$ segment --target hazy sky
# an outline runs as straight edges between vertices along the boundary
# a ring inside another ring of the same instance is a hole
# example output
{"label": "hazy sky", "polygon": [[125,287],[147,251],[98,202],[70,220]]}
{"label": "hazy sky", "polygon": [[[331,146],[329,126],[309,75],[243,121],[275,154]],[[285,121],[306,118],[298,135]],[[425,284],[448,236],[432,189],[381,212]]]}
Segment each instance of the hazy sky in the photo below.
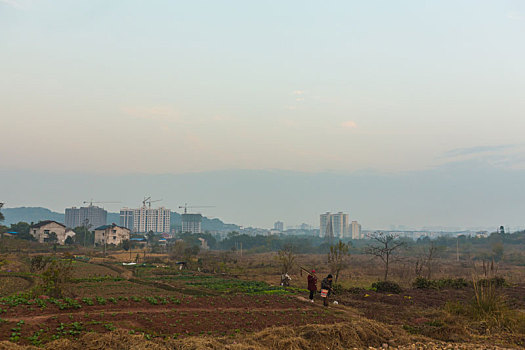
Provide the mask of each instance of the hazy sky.
{"label": "hazy sky", "polygon": [[525,126],[525,1],[315,1],[120,1],[0,0],[0,115],[2,131],[1,166],[19,169],[50,169],[56,171],[175,173],[234,168],[263,169],[272,168],[308,171],[372,169],[389,170],[422,169],[439,163],[443,154],[451,149],[521,143]]}
{"label": "hazy sky", "polygon": [[[525,168],[523,133],[525,126],[525,0],[347,1],[266,1],[0,0],[0,171],[32,171],[60,173],[135,174],[174,174],[232,169],[278,169],[312,173],[330,171],[348,173],[370,169],[381,172],[424,171],[459,161],[467,161],[481,154],[490,165],[504,170]],[[17,202],[34,202],[36,198],[17,198]],[[139,198],[149,190],[141,187]]]}

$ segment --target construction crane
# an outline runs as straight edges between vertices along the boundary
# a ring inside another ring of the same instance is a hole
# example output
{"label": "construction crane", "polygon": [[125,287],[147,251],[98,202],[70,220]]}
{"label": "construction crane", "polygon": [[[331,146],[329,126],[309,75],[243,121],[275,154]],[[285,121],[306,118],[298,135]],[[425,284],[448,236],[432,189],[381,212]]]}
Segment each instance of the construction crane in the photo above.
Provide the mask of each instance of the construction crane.
{"label": "construction crane", "polygon": [[146,207],[146,203],[148,203],[148,206],[150,210],[151,208],[151,203],[162,201],[162,199],[156,200],[151,200],[151,197],[144,197],[143,203],[142,201],[144,207]]}
{"label": "construction crane", "polygon": [[100,204],[117,203],[122,203],[119,201],[93,201],[93,199],[89,200],[91,201],[83,201],[83,204],[85,204],[89,203],[89,206],[93,206],[93,203]]}
{"label": "construction crane", "polygon": [[190,208],[211,208],[216,206],[188,206],[186,202],[184,205],[185,206],[179,206],[179,208],[184,209],[184,214],[187,214],[187,209]]}
{"label": "construction crane", "polygon": [[149,209],[151,209],[151,203],[162,201],[162,199],[158,199],[160,200],[150,200],[148,201]]}

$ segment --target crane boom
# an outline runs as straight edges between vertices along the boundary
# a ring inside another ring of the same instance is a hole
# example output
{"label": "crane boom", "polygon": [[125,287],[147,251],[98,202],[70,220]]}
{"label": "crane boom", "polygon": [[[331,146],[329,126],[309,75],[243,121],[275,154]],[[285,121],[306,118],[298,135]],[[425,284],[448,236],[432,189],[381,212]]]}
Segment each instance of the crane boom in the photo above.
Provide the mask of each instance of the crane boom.
{"label": "crane boom", "polygon": [[160,200],[150,200],[148,201],[149,209],[151,209],[151,203],[162,201],[162,199],[158,199]]}
{"label": "crane boom", "polygon": [[190,208],[211,208],[216,206],[188,206],[186,202],[184,205],[185,206],[180,206],[177,208],[184,209],[184,214],[187,214],[187,209]]}
{"label": "crane boom", "polygon": [[88,204],[89,202],[89,206],[92,206],[94,202],[95,203],[99,204],[114,203],[122,203],[119,201],[93,201],[92,199],[89,201],[83,201],[83,204]]}

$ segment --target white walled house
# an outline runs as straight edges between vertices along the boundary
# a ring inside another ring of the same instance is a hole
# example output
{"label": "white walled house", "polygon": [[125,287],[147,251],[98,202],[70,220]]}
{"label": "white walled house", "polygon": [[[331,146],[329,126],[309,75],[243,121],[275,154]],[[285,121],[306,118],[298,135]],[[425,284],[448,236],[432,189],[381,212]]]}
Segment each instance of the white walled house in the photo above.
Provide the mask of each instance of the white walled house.
{"label": "white walled house", "polygon": [[121,244],[125,240],[130,240],[130,231],[128,228],[119,226],[115,224],[110,224],[112,225],[107,225],[101,226],[95,229],[94,234],[94,244],[113,244],[117,245]]}
{"label": "white walled house", "polygon": [[58,222],[50,220],[46,220],[33,225],[30,228],[30,233],[38,242],[43,243],[48,241],[50,234],[55,233],[57,238],[57,243],[64,244],[66,237],[66,226]]}
{"label": "white walled house", "polygon": [[64,245],[68,237],[74,238],[74,237],[76,234],[73,230],[68,228],[69,229],[66,229],[63,236],[59,235],[58,236],[58,240],[59,244]]}

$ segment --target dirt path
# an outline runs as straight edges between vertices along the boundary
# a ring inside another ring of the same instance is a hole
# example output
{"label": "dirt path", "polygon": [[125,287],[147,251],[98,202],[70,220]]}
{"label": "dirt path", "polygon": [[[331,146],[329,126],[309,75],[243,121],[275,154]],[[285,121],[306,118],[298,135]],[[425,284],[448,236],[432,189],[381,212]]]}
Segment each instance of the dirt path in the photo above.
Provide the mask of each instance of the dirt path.
{"label": "dirt path", "polygon": [[[129,308],[118,310],[109,310],[105,312],[108,314],[128,314],[133,311],[134,315],[138,313],[153,314],[172,312],[243,312],[247,310],[253,312],[298,311],[307,311],[311,309],[311,307],[299,308],[295,307],[291,308],[252,308],[240,307],[228,308],[221,307],[217,308],[197,307],[186,307],[182,308],[174,307],[164,307],[146,308],[140,307],[142,308]],[[80,311],[53,313],[42,315],[28,315],[16,317],[2,317],[3,321],[17,322],[22,320],[28,323],[38,323],[50,318],[62,316],[68,316],[72,315],[73,317],[81,315],[90,314],[88,310],[82,310]],[[100,313],[101,310],[93,310],[91,314],[96,313]],[[318,307],[321,308],[320,304]]]}

